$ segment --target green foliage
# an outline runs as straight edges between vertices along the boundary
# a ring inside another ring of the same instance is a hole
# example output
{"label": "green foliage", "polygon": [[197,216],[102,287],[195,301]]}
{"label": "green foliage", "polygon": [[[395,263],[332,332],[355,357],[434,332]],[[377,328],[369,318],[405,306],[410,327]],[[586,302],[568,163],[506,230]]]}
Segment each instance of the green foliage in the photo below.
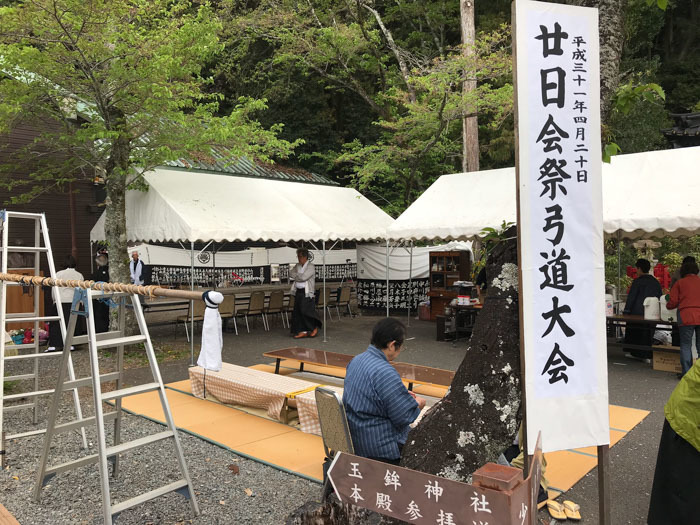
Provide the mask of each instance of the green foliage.
{"label": "green foliage", "polygon": [[[223,46],[216,36],[222,24],[206,4],[194,5],[184,0],[36,0],[0,10],[0,67],[9,77],[0,82],[0,132],[5,133],[22,122],[48,122],[42,135],[18,154],[16,163],[29,163],[35,186],[28,191],[28,197],[75,178],[92,178],[95,173],[105,176],[109,194],[111,178],[125,179],[127,184],[139,186],[142,173],[169,160],[194,155],[210,155],[211,145],[227,146],[233,155],[250,155],[264,160],[288,154],[294,145],[277,138],[280,126],[263,127],[252,117],[266,107],[265,101],[247,97],[240,97],[227,115],[216,115],[221,95],[206,91],[211,79],[204,75],[203,64],[215,58]],[[17,184],[17,180],[5,177],[4,184],[8,189]],[[15,165],[7,164],[2,167],[6,175],[15,169]]]}

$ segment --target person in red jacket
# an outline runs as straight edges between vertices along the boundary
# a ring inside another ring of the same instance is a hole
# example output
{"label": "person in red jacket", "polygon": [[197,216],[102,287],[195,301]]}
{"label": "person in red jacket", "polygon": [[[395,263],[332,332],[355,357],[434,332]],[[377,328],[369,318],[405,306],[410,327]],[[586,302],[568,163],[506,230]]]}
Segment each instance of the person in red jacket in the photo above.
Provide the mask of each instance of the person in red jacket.
{"label": "person in red jacket", "polygon": [[678,316],[680,339],[680,359],[683,376],[692,366],[692,342],[693,334],[697,335],[695,340],[700,342],[700,281],[698,264],[694,261],[688,261],[681,266],[680,273],[681,279],[676,282],[671,290],[669,299],[667,303],[667,308],[679,308]]}

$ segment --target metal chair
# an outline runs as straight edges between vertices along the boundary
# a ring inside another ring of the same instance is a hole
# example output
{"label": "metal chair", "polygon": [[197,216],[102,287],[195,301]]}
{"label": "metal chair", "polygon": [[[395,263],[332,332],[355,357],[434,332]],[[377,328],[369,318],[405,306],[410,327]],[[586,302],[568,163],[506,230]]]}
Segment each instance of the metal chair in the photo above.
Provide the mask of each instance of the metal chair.
{"label": "metal chair", "polygon": [[292,292],[289,297],[287,304],[283,306],[283,313],[286,318],[287,323],[287,327],[290,327],[289,312],[293,312],[295,303],[295,296]]}
{"label": "metal chair", "polygon": [[228,319],[232,319],[234,323],[235,332],[237,336],[238,335],[236,319],[235,318],[235,294],[231,294],[225,296],[222,302],[219,307],[220,316],[224,324],[223,328],[226,329],[226,323]]}
{"label": "metal chair", "polygon": [[268,304],[265,308],[264,312],[268,327],[269,327],[269,321],[268,314],[279,314],[282,320],[283,327],[285,327],[285,321],[283,313],[284,305],[284,290],[275,290],[270,293]]}
{"label": "metal chair", "polygon": [[342,452],[354,454],[354,449],[344,407],[340,396],[336,391],[318,386],[315,390],[315,396],[325,454],[324,467],[324,484],[322,490],[322,501],[324,501],[330,493],[330,483],[326,474],[328,466],[337,452]]}
{"label": "metal chair", "polygon": [[241,311],[245,318],[247,332],[249,333],[248,315],[260,315],[262,319],[265,331],[269,331],[264,312],[265,304],[265,292],[261,291],[255,291],[250,294],[249,304],[247,308]]}
{"label": "metal chair", "polygon": [[188,325],[193,319],[195,323],[203,321],[204,317],[204,313],[206,308],[204,301],[196,300],[194,301],[194,314],[192,309],[192,301],[190,304],[187,315],[178,316],[177,319],[178,322],[182,321],[184,324],[186,333],[187,341],[190,342],[190,336],[189,332]]}
{"label": "metal chair", "polygon": [[333,320],[330,309],[333,305],[334,307],[336,302],[332,288],[326,287],[322,289],[323,292],[318,301],[317,307],[322,313],[325,306],[328,313],[328,316],[331,321]]}
{"label": "metal chair", "polygon": [[351,289],[348,285],[340,288],[339,296],[335,306],[338,316],[340,319],[339,308],[341,306],[346,306],[348,310],[349,314],[352,319],[353,313],[350,306],[351,293]]}

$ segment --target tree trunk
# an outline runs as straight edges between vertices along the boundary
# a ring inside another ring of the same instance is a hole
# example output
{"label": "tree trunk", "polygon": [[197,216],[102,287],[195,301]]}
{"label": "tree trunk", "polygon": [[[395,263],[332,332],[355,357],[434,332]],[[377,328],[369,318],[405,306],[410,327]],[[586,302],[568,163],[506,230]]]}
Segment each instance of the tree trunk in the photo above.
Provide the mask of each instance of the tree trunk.
{"label": "tree trunk", "polygon": [[[456,373],[447,395],[430,410],[419,424],[410,433],[402,453],[401,466],[460,481],[468,481],[474,471],[488,462],[495,462],[503,451],[511,445],[519,427],[521,402],[518,297],[517,245],[515,239],[500,242],[489,256],[487,265],[488,295],[483,308],[479,314],[464,359]],[[515,228],[511,228],[506,235],[515,237]]]}
{"label": "tree trunk", "polygon": [[[126,193],[126,182],[128,173],[130,149],[128,139],[119,136],[115,141],[112,147],[112,152],[107,164],[105,176],[106,196],[105,237],[108,245],[110,261],[109,263],[110,281],[115,282],[130,283],[129,261],[127,240],[125,207]],[[127,335],[133,334],[135,330],[135,320],[129,308],[128,312],[126,329]],[[117,329],[114,316],[111,316],[111,329]]]}
{"label": "tree trunk", "polygon": [[[462,168],[463,172],[479,171],[479,155],[478,122],[475,107],[468,106],[463,108],[463,147]],[[468,57],[474,55],[475,35],[474,4],[474,0],[460,0],[460,13],[463,54]],[[470,93],[476,89],[476,80],[471,77],[470,71],[466,71],[463,86],[463,94],[467,100]]]}

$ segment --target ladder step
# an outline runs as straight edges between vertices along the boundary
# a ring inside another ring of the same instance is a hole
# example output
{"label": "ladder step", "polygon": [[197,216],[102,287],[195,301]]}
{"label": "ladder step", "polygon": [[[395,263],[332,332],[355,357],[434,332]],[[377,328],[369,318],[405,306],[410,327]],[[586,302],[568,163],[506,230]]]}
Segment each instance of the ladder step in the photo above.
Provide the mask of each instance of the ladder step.
{"label": "ladder step", "polygon": [[6,440],[16,439],[21,438],[33,436],[43,434],[46,432],[46,429],[40,429],[12,435],[8,435],[6,436]]}
{"label": "ladder step", "polygon": [[54,351],[52,352],[31,353],[11,356],[5,356],[4,358],[6,361],[17,360],[31,359],[36,358],[41,358],[62,356],[62,351]]}
{"label": "ladder step", "polygon": [[44,253],[48,251],[48,247],[35,247],[13,246],[7,246],[7,251],[10,253],[22,253],[35,252]]}
{"label": "ladder step", "polygon": [[[19,317],[15,317],[11,315],[6,316],[6,323],[32,322],[57,321],[61,318],[58,316],[39,316]],[[30,315],[28,314],[20,314],[23,315]]]}
{"label": "ladder step", "polygon": [[3,396],[4,401],[9,401],[17,399],[22,399],[31,397],[35,397],[44,395],[48,395],[54,393],[53,389],[49,390],[35,391],[23,393]]}
{"label": "ladder step", "polygon": [[24,380],[33,379],[36,377],[35,374],[22,374],[24,375],[8,376],[4,377],[4,381],[20,381]]}
{"label": "ladder step", "polygon": [[117,514],[123,511],[155,498],[183,488],[188,486],[186,479],[182,479],[159,488],[140,495],[128,500],[116,504],[111,507],[111,511],[112,515]]}
{"label": "ladder step", "polygon": [[[121,331],[110,331],[108,332],[104,332],[95,334],[97,341],[101,341],[107,339],[111,339],[121,335]],[[87,344],[88,342],[88,335],[82,335],[80,336],[74,336],[72,344],[74,345]]]}
{"label": "ladder step", "polygon": [[172,437],[175,434],[171,431],[164,431],[159,433],[143,437],[138,439],[112,446],[106,448],[106,455],[110,456],[122,453],[131,450],[159,441]]}
{"label": "ladder step", "polygon": [[35,343],[30,343],[28,344],[10,345],[6,345],[5,348],[6,353],[8,349],[13,350],[34,349],[36,348]]}
{"label": "ladder step", "polygon": [[[83,387],[92,386],[92,376],[83,378],[71,381],[67,381],[63,383],[63,390],[69,390],[75,388],[79,388]],[[100,383],[118,380],[120,376],[120,372],[113,372],[101,375],[100,376]]]}
{"label": "ladder step", "polygon": [[98,457],[97,453],[92,455],[86,456],[79,459],[59,464],[49,468],[46,468],[44,475],[44,480],[51,475],[70,470],[84,466],[90,465],[98,462]]}
{"label": "ladder step", "polygon": [[100,341],[97,341],[97,348],[105,348],[114,347],[122,345],[129,345],[141,343],[146,342],[147,338],[145,335],[138,335],[134,336],[130,336],[108,339]]}
{"label": "ladder step", "polygon": [[138,394],[153,391],[159,389],[160,384],[155,382],[126,388],[103,393],[100,400],[105,401],[110,400]]}
{"label": "ladder step", "polygon": [[32,403],[29,403],[25,404],[19,404],[4,406],[2,411],[7,411],[5,412],[20,410],[29,408],[33,408],[36,406]]}
{"label": "ladder step", "polygon": [[[68,431],[86,426],[95,422],[95,416],[89,417],[58,425],[54,426],[54,433],[56,433]],[[114,411],[115,412],[110,412],[103,415],[103,419],[105,422],[113,420],[117,418],[118,412]]]}

